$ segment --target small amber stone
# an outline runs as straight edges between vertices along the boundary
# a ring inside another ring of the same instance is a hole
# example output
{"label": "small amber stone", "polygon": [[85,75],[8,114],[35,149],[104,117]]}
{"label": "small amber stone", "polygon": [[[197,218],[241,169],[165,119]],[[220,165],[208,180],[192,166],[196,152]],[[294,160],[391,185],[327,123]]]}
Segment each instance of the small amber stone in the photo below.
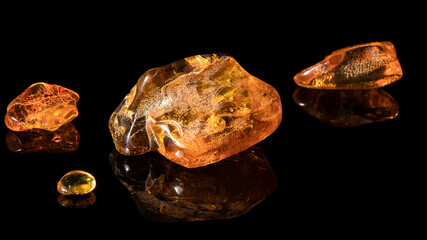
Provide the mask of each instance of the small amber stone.
{"label": "small amber stone", "polygon": [[80,137],[79,133],[72,123],[68,123],[53,131],[49,131],[40,129],[36,129],[19,132],[9,131],[6,136],[6,144],[9,150],[13,152],[25,153],[34,152],[50,152],[54,153],[69,152],[76,151],[79,145]]}
{"label": "small amber stone", "polygon": [[294,78],[295,83],[302,87],[321,89],[369,89],[381,87],[389,84],[398,80],[402,77],[402,70],[395,51],[394,45],[390,42],[372,42],[348,47],[335,51],[329,55],[322,61],[298,73]]}
{"label": "small amber stone", "polygon": [[293,95],[294,101],[304,110],[319,120],[333,126],[342,127],[354,127],[374,122],[388,120],[397,117],[399,110],[398,104],[390,94],[381,89],[359,90],[319,90],[315,89],[297,88]]}
{"label": "small amber stone", "polygon": [[249,211],[270,195],[277,188],[277,177],[261,148],[256,145],[246,150],[214,164],[198,168],[186,168],[172,162],[157,153],[153,152],[138,156],[128,156],[122,155],[115,151],[110,154],[110,163],[116,175],[131,194],[139,210],[143,216],[153,221],[193,221],[229,219],[237,217]]}
{"label": "small amber stone", "polygon": [[127,155],[138,155],[150,151],[157,151],[170,160],[183,166],[190,168],[201,167],[221,160],[246,149],[261,141],[274,132],[281,122],[282,108],[279,94],[273,87],[245,71],[232,56],[224,55],[210,54],[192,56],[161,67],[149,70],[143,75],[111,116],[109,126],[116,149],[121,153]]}
{"label": "small amber stone", "polygon": [[53,131],[65,124],[73,120],[78,115],[78,111],[76,105],[79,99],[79,95],[75,92],[59,85],[49,84],[40,82],[34,84],[29,87],[9,104],[7,108],[7,112],[5,118],[5,123],[8,128],[14,131],[24,131],[32,129],[43,129]]}
{"label": "small amber stone", "polygon": [[58,192],[64,195],[81,195],[86,194],[90,192],[95,188],[96,184],[95,178],[90,174],[84,171],[78,170],[73,170],[64,175],[59,181],[57,185],[57,188]]}

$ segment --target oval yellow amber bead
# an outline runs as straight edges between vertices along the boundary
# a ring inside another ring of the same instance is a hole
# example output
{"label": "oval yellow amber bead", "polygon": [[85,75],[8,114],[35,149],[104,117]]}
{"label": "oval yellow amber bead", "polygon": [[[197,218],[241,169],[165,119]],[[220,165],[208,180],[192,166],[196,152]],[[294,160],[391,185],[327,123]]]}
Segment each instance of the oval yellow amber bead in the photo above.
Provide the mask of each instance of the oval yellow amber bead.
{"label": "oval yellow amber bead", "polygon": [[91,174],[84,171],[78,170],[73,170],[64,175],[59,181],[57,185],[57,188],[58,192],[64,195],[81,195],[89,193],[94,189],[96,185],[96,181],[95,179]]}

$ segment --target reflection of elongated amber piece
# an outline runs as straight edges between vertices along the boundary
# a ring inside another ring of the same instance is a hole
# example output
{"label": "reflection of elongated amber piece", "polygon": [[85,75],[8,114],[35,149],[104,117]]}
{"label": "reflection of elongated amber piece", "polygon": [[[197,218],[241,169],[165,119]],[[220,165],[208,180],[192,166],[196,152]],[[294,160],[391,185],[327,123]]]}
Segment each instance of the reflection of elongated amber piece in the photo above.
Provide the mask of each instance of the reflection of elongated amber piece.
{"label": "reflection of elongated amber piece", "polygon": [[124,156],[115,151],[110,154],[110,163],[115,173],[124,186],[130,191],[138,208],[143,215],[150,220],[159,221],[196,221],[216,219],[230,219],[244,214],[265,199],[277,187],[277,177],[260,147],[254,146],[242,152],[211,165],[199,168],[188,169],[171,162],[157,153],[148,153],[142,156]]}
{"label": "reflection of elongated amber piece", "polygon": [[264,139],[274,131],[280,124],[282,112],[280,98],[277,92],[273,87],[248,73],[231,56],[211,54],[192,56],[161,67],[149,70],[143,75],[111,116],[109,126],[116,147],[119,152],[126,155],[136,155],[155,150],[174,162],[190,168],[203,166],[223,159],[246,149]]}
{"label": "reflection of elongated amber piece", "polygon": [[80,139],[79,133],[71,122],[62,126],[54,131],[49,131],[40,129],[36,129],[25,131],[19,132],[9,131],[6,136],[6,144],[9,150],[13,152],[27,153],[30,152],[54,152],[52,153],[70,152],[74,151],[78,148]]}
{"label": "reflection of elongated amber piece", "polygon": [[395,48],[391,42],[372,42],[353,46],[340,49],[327,56],[324,60],[310,67],[295,75],[294,80],[296,84],[303,87],[321,89],[368,89],[382,87],[400,79],[402,76],[402,70],[399,62],[397,58]]}
{"label": "reflection of elongated amber piece", "polygon": [[39,129],[43,129],[53,131],[77,117],[78,113],[76,104],[79,99],[79,95],[73,91],[58,85],[44,83],[40,82],[34,84],[29,87],[9,104],[7,108],[7,112],[5,118],[5,123],[8,128],[14,131],[26,131],[34,128]]}
{"label": "reflection of elongated amber piece", "polygon": [[392,96],[382,89],[360,90],[319,90],[313,89],[299,88],[294,91],[293,97],[295,102],[311,115],[320,120],[331,125],[341,127],[353,127],[377,121],[383,121],[395,118],[398,114],[399,108],[397,103]]}

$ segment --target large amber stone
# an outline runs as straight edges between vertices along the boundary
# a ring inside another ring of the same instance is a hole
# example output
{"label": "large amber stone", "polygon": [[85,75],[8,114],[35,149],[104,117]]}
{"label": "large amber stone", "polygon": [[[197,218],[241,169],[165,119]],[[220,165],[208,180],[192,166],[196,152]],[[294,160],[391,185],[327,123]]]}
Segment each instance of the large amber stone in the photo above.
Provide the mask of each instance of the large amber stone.
{"label": "large amber stone", "polygon": [[71,152],[77,150],[80,140],[80,135],[79,133],[72,123],[68,123],[53,131],[49,131],[40,129],[36,129],[25,131],[19,132],[9,131],[6,136],[6,144],[9,150],[13,152],[25,153],[32,152],[50,152],[54,153]]}
{"label": "large amber stone", "polygon": [[149,70],[143,75],[111,116],[109,126],[116,148],[121,153],[127,155],[136,155],[151,151],[157,151],[173,162],[191,168],[203,166],[223,159],[246,149],[269,136],[280,124],[282,113],[280,98],[278,93],[273,87],[248,73],[231,56],[212,54],[210,55],[198,55],[186,58],[161,67]]}
{"label": "large amber stone", "polygon": [[65,124],[73,120],[79,114],[76,105],[80,96],[75,92],[62,86],[40,82],[34,84],[29,87],[9,104],[7,108],[7,112],[5,118],[5,123],[8,128],[14,131],[24,131],[32,129],[43,129],[53,131]]}
{"label": "large amber stone", "polygon": [[395,118],[399,112],[399,108],[398,104],[390,94],[381,89],[359,90],[321,90],[313,89],[299,88],[294,91],[293,97],[295,102],[308,113],[321,121],[333,126],[342,127],[354,127],[374,122],[389,120]]}
{"label": "large amber stone", "polygon": [[138,156],[124,156],[115,151],[110,154],[110,164],[116,175],[131,194],[139,210],[144,217],[154,221],[197,221],[217,219],[231,219],[246,213],[266,198],[277,186],[277,177],[260,147],[254,146],[242,152],[211,165],[198,168],[185,168],[170,161],[157,153],[153,152]]}
{"label": "large amber stone", "polygon": [[381,87],[389,84],[398,80],[402,77],[402,70],[395,51],[394,45],[390,42],[372,42],[348,47],[335,51],[329,55],[322,61],[310,67],[295,75],[294,80],[296,84],[303,87],[321,89],[369,89]]}

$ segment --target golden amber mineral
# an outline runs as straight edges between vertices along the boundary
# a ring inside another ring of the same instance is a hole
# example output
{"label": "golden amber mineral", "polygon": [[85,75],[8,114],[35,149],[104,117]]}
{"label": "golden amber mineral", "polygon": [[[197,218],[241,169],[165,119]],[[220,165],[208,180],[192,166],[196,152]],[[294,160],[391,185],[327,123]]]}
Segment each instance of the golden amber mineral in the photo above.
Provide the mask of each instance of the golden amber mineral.
{"label": "golden amber mineral", "polygon": [[381,89],[359,90],[319,90],[315,89],[297,88],[293,95],[294,101],[304,110],[319,120],[333,126],[342,127],[354,127],[378,121],[383,121],[395,118],[398,114],[399,110],[398,104],[390,94]]}
{"label": "golden amber mineral", "polygon": [[162,67],[152,69],[143,74],[137,83],[111,116],[109,123],[109,127],[117,150],[124,155],[138,155],[150,151],[157,151],[170,160],[183,166],[190,168],[199,167],[216,162],[246,149],[269,136],[280,124],[282,113],[280,98],[278,92],[270,85],[251,75],[242,68],[233,57],[226,55],[209,54],[192,56],[172,63]]}
{"label": "golden amber mineral", "polygon": [[78,111],[76,105],[79,99],[79,95],[75,92],[59,85],[49,84],[40,82],[34,84],[29,87],[9,104],[7,108],[7,112],[5,118],[5,123],[8,128],[14,131],[23,131],[33,129],[43,129],[53,131],[65,124],[73,120],[78,115]]}
{"label": "golden amber mineral", "polygon": [[94,177],[89,173],[84,171],[78,170],[73,170],[64,175],[58,182],[57,187],[58,192],[64,195],[81,195],[90,193],[94,189],[96,185],[96,181]]}
{"label": "golden amber mineral", "polygon": [[369,89],[381,87],[389,84],[398,80],[402,77],[402,70],[395,51],[394,45],[390,42],[372,42],[348,47],[335,51],[329,55],[322,61],[298,73],[294,78],[295,83],[302,87],[321,89]]}
{"label": "golden amber mineral", "polygon": [[139,156],[124,156],[115,151],[110,154],[110,165],[118,178],[131,194],[139,210],[144,217],[153,221],[194,221],[230,219],[240,216],[251,210],[269,196],[277,188],[277,177],[261,148],[256,145],[246,150],[214,164],[198,168],[185,168],[168,160],[159,154],[154,152]]}
{"label": "golden amber mineral", "polygon": [[72,123],[67,123],[62,126],[54,131],[49,131],[40,129],[36,129],[24,131],[19,132],[9,131],[6,136],[6,144],[9,150],[13,152],[25,153],[34,152],[50,152],[54,153],[71,152],[77,150],[80,140],[80,135],[79,133]]}

